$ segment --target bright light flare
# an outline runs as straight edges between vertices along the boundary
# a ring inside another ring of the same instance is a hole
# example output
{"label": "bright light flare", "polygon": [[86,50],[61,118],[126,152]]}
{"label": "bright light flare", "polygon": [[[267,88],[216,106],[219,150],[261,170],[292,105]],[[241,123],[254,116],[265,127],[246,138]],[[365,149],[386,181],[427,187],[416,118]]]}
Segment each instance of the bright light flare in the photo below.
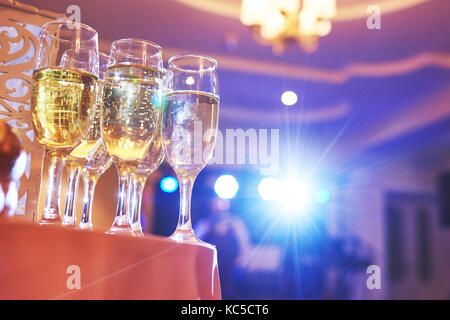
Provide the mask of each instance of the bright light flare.
{"label": "bright light flare", "polygon": [[262,199],[268,201],[270,201],[278,199],[280,195],[281,184],[280,183],[276,178],[271,177],[267,177],[262,180],[258,186],[258,192]]}
{"label": "bright light flare", "polygon": [[299,213],[308,211],[312,207],[313,193],[313,189],[311,185],[308,181],[305,180],[295,179],[283,181],[281,191],[281,196],[279,200],[282,206],[283,206],[287,213]]}
{"label": "bright light flare", "polygon": [[190,76],[188,77],[187,77],[185,82],[186,82],[187,85],[192,85],[196,82],[195,81],[194,77]]}
{"label": "bright light flare", "polygon": [[268,201],[277,201],[281,208],[283,213],[290,215],[303,214],[308,211],[312,206],[315,199],[318,202],[322,201],[327,202],[326,194],[322,193],[318,196],[316,195],[316,191],[312,183],[307,180],[299,178],[294,178],[280,181],[273,177],[267,177],[262,180],[258,186],[258,192],[262,199]]}
{"label": "bright light flare", "polygon": [[331,198],[331,194],[330,193],[327,189],[323,188],[319,189],[318,189],[315,194],[315,199],[317,203],[324,204],[328,202]]}
{"label": "bright light flare", "polygon": [[229,199],[234,198],[239,188],[239,185],[237,181],[234,176],[230,175],[222,175],[217,179],[215,183],[214,188],[215,191],[218,196],[223,199]]}

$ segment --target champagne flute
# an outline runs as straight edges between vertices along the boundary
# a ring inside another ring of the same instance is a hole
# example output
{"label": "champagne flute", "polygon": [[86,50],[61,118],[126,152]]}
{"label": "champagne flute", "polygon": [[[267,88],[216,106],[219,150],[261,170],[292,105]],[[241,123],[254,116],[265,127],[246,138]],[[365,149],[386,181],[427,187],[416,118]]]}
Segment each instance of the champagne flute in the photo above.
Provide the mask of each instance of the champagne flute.
{"label": "champagne flute", "polygon": [[[128,201],[129,202],[128,209],[132,229],[132,233],[136,236],[144,236],[141,223],[141,207],[144,188],[148,178],[153,172],[157,170],[164,159],[164,150],[162,140],[161,129],[162,115],[158,124],[157,135],[155,138],[144,159],[140,161],[135,173],[131,174],[130,187],[131,188]],[[163,67],[161,71],[163,75],[167,72]],[[163,87],[160,91],[161,92],[165,91]]]}
{"label": "champagne flute", "polygon": [[167,160],[174,170],[179,181],[181,198],[178,224],[175,231],[170,238],[179,242],[195,242],[199,241],[193,232],[191,220],[191,196],[194,182],[198,174],[206,165],[212,156],[217,134],[219,107],[218,82],[217,75],[217,62],[210,57],[193,54],[184,54],[171,57],[167,74],[165,78],[165,88],[168,92],[165,96],[165,104],[163,116],[163,141]]}
{"label": "champagne flute", "polygon": [[[88,131],[83,137],[82,141],[70,154],[66,166],[68,178],[68,185],[67,190],[65,211],[62,220],[62,224],[67,227],[76,227],[76,203],[79,179],[84,166],[91,161],[96,154],[96,162],[104,160],[98,158],[99,148],[103,148],[103,143],[101,139],[101,131],[100,127],[101,113],[101,101],[103,89],[103,82],[104,76],[108,62],[109,56],[103,53],[99,52],[99,78],[97,83],[96,102],[93,114]],[[78,55],[75,49],[69,49],[64,54],[62,60],[65,67],[77,67],[80,62],[77,58]],[[104,157],[108,157],[107,152],[102,151],[101,153]],[[105,159],[105,165],[109,162]],[[87,198],[85,193],[84,199]]]}
{"label": "champagne flute", "polygon": [[[98,75],[98,36],[96,31],[87,25],[65,21],[53,21],[44,25],[40,36],[33,76],[31,103],[31,108],[34,131],[38,141],[46,146],[46,153],[50,159],[46,200],[44,209],[39,224],[61,224],[60,209],[59,205],[61,180],[64,163],[69,153],[80,143],[83,136],[87,130],[96,98],[96,86]],[[67,56],[63,54],[71,49],[75,51],[77,63],[75,67],[65,67]]]}
{"label": "champagne flute", "polygon": [[93,151],[91,156],[82,169],[81,174],[83,181],[84,188],[83,207],[82,215],[78,229],[93,230],[92,219],[92,206],[96,184],[101,176],[112,164],[112,158],[108,153],[101,137],[101,122],[103,110],[103,104],[102,102],[104,81],[108,63],[113,59],[110,56],[100,52],[99,67],[99,76],[96,108],[90,131],[92,140],[97,139],[96,147]]}
{"label": "champagne flute", "polygon": [[119,176],[119,189],[118,204],[115,219],[108,233],[132,233],[131,223],[127,211],[127,198],[130,175],[135,172],[139,163],[146,155],[154,139],[158,136],[157,132],[158,122],[161,116],[160,97],[162,58],[162,51],[160,46],[149,41],[137,39],[122,39],[114,42],[111,47],[111,56],[115,61],[108,66],[104,85],[102,127],[102,136],[107,149],[117,167]]}
{"label": "champagne flute", "polygon": [[[131,176],[131,186],[129,204],[129,212],[132,231],[135,236],[144,236],[141,223],[141,208],[143,192],[147,179],[152,173],[158,169],[164,158],[164,150],[162,142],[161,129],[160,121],[158,121],[157,135],[153,141],[144,159],[140,161],[135,171]],[[162,117],[160,117],[161,121]]]}

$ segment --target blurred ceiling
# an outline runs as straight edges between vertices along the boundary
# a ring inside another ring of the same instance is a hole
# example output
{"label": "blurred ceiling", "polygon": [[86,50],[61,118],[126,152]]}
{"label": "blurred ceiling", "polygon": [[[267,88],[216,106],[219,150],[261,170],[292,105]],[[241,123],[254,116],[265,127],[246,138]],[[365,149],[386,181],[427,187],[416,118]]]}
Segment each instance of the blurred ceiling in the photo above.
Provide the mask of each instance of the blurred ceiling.
{"label": "blurred ceiling", "polygon": [[[239,0],[129,0],[24,0],[21,2],[58,12],[65,12],[68,5],[77,4],[81,9],[81,21],[97,29],[101,40],[100,48],[106,52],[114,39],[133,37],[148,39],[158,43],[163,47],[165,59],[180,52],[197,52],[211,55],[219,61],[221,101],[221,128],[280,128],[280,136],[287,135],[292,147],[300,152],[313,148],[323,155],[333,149],[334,154],[345,158],[349,153],[386,143],[413,134],[416,147],[431,142],[422,131],[437,125],[450,128],[450,6],[448,0],[337,0],[338,14],[332,22],[332,33],[320,39],[318,50],[313,53],[303,53],[295,44],[280,55],[275,55],[270,48],[256,44],[248,28],[239,21]],[[369,30],[366,25],[368,5],[379,5],[381,9],[381,30]],[[286,89],[298,93],[299,100],[295,106],[284,107],[279,98]],[[450,136],[445,134],[435,138],[446,139],[450,146]]]}
{"label": "blurred ceiling", "polygon": [[[382,12],[387,13],[397,12],[424,2],[428,0],[393,1],[391,0],[380,0],[375,2],[372,0],[336,0],[339,10],[335,18],[333,19],[335,22],[340,21],[346,21],[360,19],[366,17],[366,10],[368,6],[375,4],[379,6]],[[199,0],[195,1],[185,0],[175,0],[175,1],[206,12],[237,19],[239,19],[242,0]]]}

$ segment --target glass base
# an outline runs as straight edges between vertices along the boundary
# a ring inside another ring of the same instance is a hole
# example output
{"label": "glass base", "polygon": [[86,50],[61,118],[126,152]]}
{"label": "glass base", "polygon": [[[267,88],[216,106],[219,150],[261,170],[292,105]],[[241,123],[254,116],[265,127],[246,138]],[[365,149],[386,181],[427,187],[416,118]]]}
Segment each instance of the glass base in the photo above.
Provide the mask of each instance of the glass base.
{"label": "glass base", "polygon": [[38,222],[39,225],[61,225],[61,218],[59,214],[60,213],[44,212],[44,214]]}
{"label": "glass base", "polygon": [[132,225],[132,231],[133,235],[139,237],[144,236],[144,234],[142,230],[142,227],[140,223],[136,223]]}
{"label": "glass base", "polygon": [[129,217],[116,217],[111,228],[105,233],[110,234],[133,234],[133,231],[128,219],[127,218]]}
{"label": "glass base", "polygon": [[132,234],[137,237],[142,237],[146,235],[141,231],[143,230],[132,230]]}
{"label": "glass base", "polygon": [[76,222],[74,218],[72,217],[63,217],[62,221],[61,221],[63,226],[67,228],[76,228]]}
{"label": "glass base", "polygon": [[194,233],[192,229],[187,229],[189,230],[178,228],[174,231],[174,232],[169,238],[177,242],[190,242],[196,243],[203,242],[197,238]]}
{"label": "glass base", "polygon": [[132,231],[131,227],[122,227],[124,226],[119,227],[115,227],[113,226],[105,233],[108,234],[128,234],[133,235],[133,231]]}
{"label": "glass base", "polygon": [[80,225],[78,227],[79,230],[84,230],[93,231],[93,227],[91,223],[80,223]]}
{"label": "glass base", "polygon": [[175,231],[169,238],[170,239],[177,242],[178,243],[188,243],[205,246],[211,248],[215,248],[215,246],[213,245],[203,241],[196,237],[192,229],[187,229],[177,228]]}

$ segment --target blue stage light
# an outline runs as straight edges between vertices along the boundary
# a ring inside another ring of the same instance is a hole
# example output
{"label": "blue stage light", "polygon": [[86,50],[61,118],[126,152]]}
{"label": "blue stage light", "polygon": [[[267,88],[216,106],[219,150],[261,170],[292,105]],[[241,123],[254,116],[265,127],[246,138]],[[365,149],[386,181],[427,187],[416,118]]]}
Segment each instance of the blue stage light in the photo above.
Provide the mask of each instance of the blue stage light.
{"label": "blue stage light", "polygon": [[262,199],[270,201],[278,199],[280,194],[281,186],[279,181],[275,178],[271,177],[267,177],[262,180],[258,186],[258,192]]}
{"label": "blue stage light", "polygon": [[233,198],[236,194],[239,188],[239,185],[235,178],[231,175],[221,175],[216,181],[214,187],[214,189],[216,193],[220,198],[225,199],[229,199]]}
{"label": "blue stage light", "polygon": [[287,106],[291,106],[297,103],[298,99],[298,97],[296,93],[292,91],[286,91],[282,94],[281,99],[282,103]]}
{"label": "blue stage light", "polygon": [[162,179],[160,183],[161,190],[167,193],[171,193],[177,190],[178,186],[178,181],[173,177],[166,177]]}
{"label": "blue stage light", "polygon": [[313,188],[310,182],[306,180],[296,179],[290,179],[282,182],[280,201],[284,209],[284,212],[290,215],[292,214],[307,213],[311,207],[312,203],[312,192]]}
{"label": "blue stage light", "polygon": [[322,189],[317,190],[315,196],[315,201],[321,204],[327,203],[330,200],[331,196],[330,192],[326,189],[324,188],[320,188]]}

